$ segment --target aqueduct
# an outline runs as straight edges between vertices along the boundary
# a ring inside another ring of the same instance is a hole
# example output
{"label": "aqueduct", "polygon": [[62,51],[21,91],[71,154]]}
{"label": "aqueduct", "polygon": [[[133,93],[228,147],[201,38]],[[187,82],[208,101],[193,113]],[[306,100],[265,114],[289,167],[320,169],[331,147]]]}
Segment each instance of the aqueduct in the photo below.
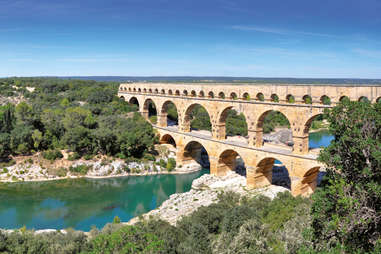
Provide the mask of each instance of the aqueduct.
{"label": "aqueduct", "polygon": [[[321,165],[316,159],[317,153],[309,149],[309,131],[312,121],[327,109],[344,99],[355,100],[367,100],[371,102],[381,102],[381,87],[368,85],[361,86],[351,85],[306,85],[272,84],[202,83],[126,83],[119,86],[118,96],[131,103],[137,104],[141,113],[145,118],[149,118],[149,104],[155,104],[158,120],[155,126],[159,134],[162,143],[169,143],[177,147],[177,163],[184,166],[203,146],[209,157],[211,174],[220,175],[226,174],[228,170],[234,169],[237,155],[243,160],[246,166],[247,188],[258,188],[271,184],[272,170],[275,160],[280,160],[288,170],[291,182],[291,191],[293,195],[307,195],[313,192],[316,187],[316,181]],[[266,115],[272,111],[279,111],[288,118],[291,127],[293,143],[293,147],[266,145],[263,141],[263,122]],[[225,129],[228,110],[233,108],[245,115],[248,128],[248,137],[239,141],[227,139]],[[211,129],[210,134],[192,132],[190,126],[192,110],[197,104],[205,108],[210,117]],[[176,106],[178,117],[178,126],[168,126],[167,122],[168,106],[171,102]]]}

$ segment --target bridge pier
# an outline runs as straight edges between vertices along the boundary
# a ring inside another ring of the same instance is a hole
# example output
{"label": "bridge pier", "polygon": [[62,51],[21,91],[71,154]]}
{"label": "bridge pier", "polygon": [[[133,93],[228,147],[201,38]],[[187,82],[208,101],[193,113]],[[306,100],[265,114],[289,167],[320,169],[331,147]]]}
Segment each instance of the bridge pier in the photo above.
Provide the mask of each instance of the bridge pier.
{"label": "bridge pier", "polygon": [[294,141],[293,149],[293,153],[298,154],[308,154],[309,148],[309,136],[307,135],[303,135],[305,136],[293,136],[293,143]]}
{"label": "bridge pier", "polygon": [[158,123],[157,123],[159,127],[163,127],[163,128],[167,127],[167,113],[162,113],[157,115],[158,121]]}

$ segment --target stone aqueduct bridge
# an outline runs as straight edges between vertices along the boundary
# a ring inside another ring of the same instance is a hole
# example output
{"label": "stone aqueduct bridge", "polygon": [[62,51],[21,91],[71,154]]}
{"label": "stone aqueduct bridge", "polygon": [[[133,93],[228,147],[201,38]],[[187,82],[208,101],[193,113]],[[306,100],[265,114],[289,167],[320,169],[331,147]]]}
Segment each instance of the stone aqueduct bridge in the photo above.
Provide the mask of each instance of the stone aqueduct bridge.
{"label": "stone aqueduct bridge", "polygon": [[[241,84],[209,83],[205,84],[195,83],[128,83],[120,85],[118,96],[131,103],[138,104],[139,110],[144,117],[148,118],[148,110],[150,102],[156,106],[158,122],[155,127],[158,131],[161,143],[171,143],[177,147],[177,164],[183,165],[200,153],[202,146],[207,152],[209,157],[211,174],[220,175],[226,174],[228,170],[234,170],[237,155],[241,157],[246,167],[247,187],[252,188],[259,188],[271,184],[272,178],[272,168],[275,160],[280,160],[288,170],[291,181],[291,190],[294,195],[308,195],[314,191],[319,170],[322,165],[316,160],[318,154],[308,149],[308,134],[310,126],[315,117],[323,113],[324,109],[330,107],[345,97],[351,100],[360,100],[365,97],[372,102],[380,101],[381,95],[381,86],[310,85],[289,85],[253,84],[247,85]],[[292,148],[264,144],[262,139],[264,117],[273,110],[283,113],[289,120],[292,132],[294,144]],[[225,128],[227,113],[233,107],[245,115],[248,128],[248,138],[241,142],[226,139]],[[209,114],[212,126],[212,131],[210,135],[201,134],[190,130],[191,119],[190,114],[196,105],[202,105]],[[167,110],[170,102],[176,106],[178,113],[178,127],[167,126]],[[323,100],[327,97],[331,100],[331,105],[323,105]],[[309,104],[304,103],[309,96]],[[293,103],[288,102],[292,95]]]}

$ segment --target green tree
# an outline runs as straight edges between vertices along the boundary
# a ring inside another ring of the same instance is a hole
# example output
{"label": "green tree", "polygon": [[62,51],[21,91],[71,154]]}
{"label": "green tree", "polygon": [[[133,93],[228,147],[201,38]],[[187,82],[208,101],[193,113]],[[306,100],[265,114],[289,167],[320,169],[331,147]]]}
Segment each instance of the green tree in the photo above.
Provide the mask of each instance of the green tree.
{"label": "green tree", "polygon": [[330,123],[330,131],[335,137],[330,146],[324,149],[318,159],[325,164],[327,169],[326,184],[313,196],[314,202],[312,210],[314,237],[315,244],[319,249],[323,246],[344,246],[348,252],[371,251],[377,243],[381,241],[381,122],[381,105],[362,102],[354,102],[344,101],[327,113],[327,118]]}

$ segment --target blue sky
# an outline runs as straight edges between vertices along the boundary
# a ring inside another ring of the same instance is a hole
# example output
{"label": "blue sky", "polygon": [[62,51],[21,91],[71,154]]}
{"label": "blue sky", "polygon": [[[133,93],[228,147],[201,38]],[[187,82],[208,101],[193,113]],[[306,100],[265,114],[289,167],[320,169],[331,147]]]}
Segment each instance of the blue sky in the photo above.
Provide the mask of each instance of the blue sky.
{"label": "blue sky", "polygon": [[50,75],[68,76],[72,75],[175,76],[189,75],[198,76],[298,77],[325,78],[381,78],[381,0],[260,0],[83,0],[0,0],[0,76],[27,76]]}

